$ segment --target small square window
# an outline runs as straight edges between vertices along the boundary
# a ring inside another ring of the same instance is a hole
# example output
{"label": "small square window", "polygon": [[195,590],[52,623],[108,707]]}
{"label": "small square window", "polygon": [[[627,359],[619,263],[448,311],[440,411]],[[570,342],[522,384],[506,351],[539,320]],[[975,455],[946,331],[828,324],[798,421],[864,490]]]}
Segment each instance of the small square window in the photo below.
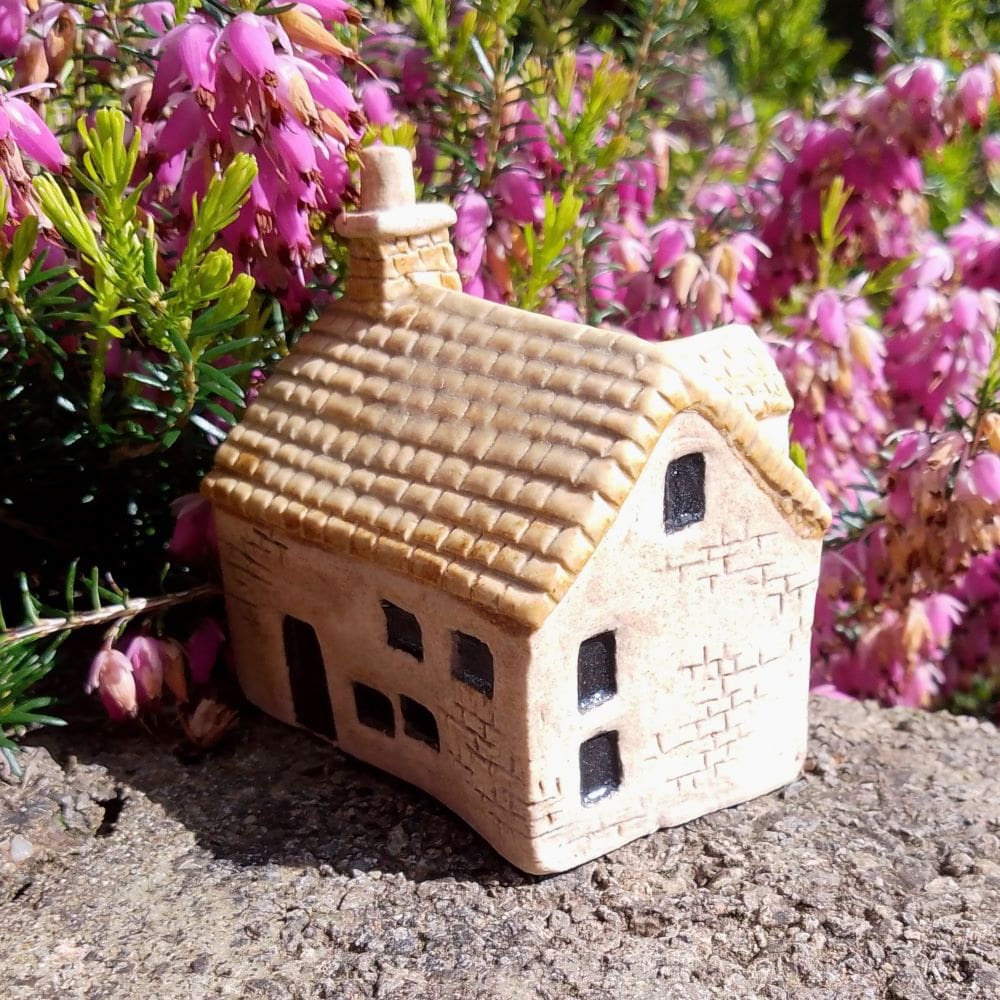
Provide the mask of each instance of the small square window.
{"label": "small square window", "polygon": [[440,750],[439,732],[435,718],[431,711],[419,703],[405,696],[400,696],[400,707],[406,735],[430,746],[435,750]]}
{"label": "small square window", "polygon": [[705,459],[703,453],[692,453],[669,462],[666,478],[664,509],[664,524],[667,532],[673,532],[704,519],[706,507],[705,494]]}
{"label": "small square window", "polygon": [[617,732],[607,732],[596,735],[580,745],[580,778],[581,800],[584,805],[591,805],[613,793],[620,787],[622,774]]}
{"label": "small square window", "polygon": [[578,706],[581,711],[585,711],[609,700],[616,694],[616,640],[614,631],[608,631],[583,641],[580,646],[578,654]]}
{"label": "small square window", "polygon": [[479,691],[488,698],[493,698],[494,678],[494,667],[492,654],[488,646],[476,637],[459,632],[453,632],[451,672],[453,676]]}
{"label": "small square window", "polygon": [[390,647],[406,652],[419,661],[423,661],[423,651],[421,627],[415,615],[383,599],[381,604],[385,617],[386,624],[387,642]]}
{"label": "small square window", "polygon": [[353,688],[358,721],[365,726],[375,729],[392,737],[395,731],[393,707],[391,701],[387,696],[373,688],[361,683],[355,682]]}

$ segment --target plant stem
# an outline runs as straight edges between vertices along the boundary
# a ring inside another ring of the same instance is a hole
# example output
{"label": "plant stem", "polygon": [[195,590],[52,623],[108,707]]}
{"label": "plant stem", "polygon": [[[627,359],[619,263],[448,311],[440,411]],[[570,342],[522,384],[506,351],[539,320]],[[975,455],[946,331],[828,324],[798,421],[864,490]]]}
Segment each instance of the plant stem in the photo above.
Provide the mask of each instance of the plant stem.
{"label": "plant stem", "polygon": [[493,57],[493,101],[486,136],[486,150],[484,166],[479,185],[480,190],[488,189],[495,174],[500,143],[503,131],[503,119],[507,95],[507,77],[504,62],[504,51],[506,44],[506,36],[500,33],[498,25],[498,37],[492,53]]}
{"label": "plant stem", "polygon": [[971,460],[977,453],[982,437],[984,420],[987,414],[996,404],[996,394],[997,386],[1000,381],[1000,328],[994,331],[994,347],[990,362],[984,377],[977,404],[973,428],[972,439],[966,454],[966,461]]}
{"label": "plant stem", "polygon": [[220,589],[216,584],[205,583],[187,590],[152,598],[137,598],[125,600],[120,604],[72,614],[61,618],[44,618],[33,624],[7,630],[0,634],[0,644],[4,644],[107,623],[127,621],[141,614],[155,612],[220,594]]}

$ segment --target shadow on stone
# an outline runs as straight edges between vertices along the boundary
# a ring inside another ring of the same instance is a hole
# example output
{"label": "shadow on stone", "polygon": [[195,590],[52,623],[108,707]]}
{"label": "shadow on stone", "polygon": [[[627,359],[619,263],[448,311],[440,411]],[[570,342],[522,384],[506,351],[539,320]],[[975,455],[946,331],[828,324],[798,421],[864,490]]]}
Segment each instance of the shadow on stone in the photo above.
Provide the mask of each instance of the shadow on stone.
{"label": "shadow on stone", "polygon": [[27,742],[44,747],[64,766],[74,756],[79,762],[104,766],[118,789],[113,800],[99,802],[106,812],[98,834],[111,835],[121,813],[129,809],[129,789],[136,789],[161,806],[168,817],[186,827],[207,852],[243,867],[268,863],[327,867],[336,873],[367,872],[400,873],[412,881],[448,878],[514,886],[535,881],[509,865],[471,828],[426,794],[346,755],[325,742],[277,722],[244,704],[238,729],[216,750],[193,756],[166,722],[150,731],[109,724],[95,704],[81,695],[63,690],[59,705],[68,727],[40,731]]}

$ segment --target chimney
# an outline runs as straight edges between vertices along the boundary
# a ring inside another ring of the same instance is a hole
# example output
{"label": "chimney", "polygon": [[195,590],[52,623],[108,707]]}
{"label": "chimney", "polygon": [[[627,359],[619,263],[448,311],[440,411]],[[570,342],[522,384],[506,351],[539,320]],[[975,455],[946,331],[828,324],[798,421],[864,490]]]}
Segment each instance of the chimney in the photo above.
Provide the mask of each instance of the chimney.
{"label": "chimney", "polygon": [[349,240],[347,294],[356,300],[373,301],[391,299],[403,294],[415,284],[433,285],[461,291],[461,283],[447,229],[457,221],[454,209],[442,203],[416,203],[410,151],[400,147],[374,146],[361,151],[361,208],[359,212],[344,214],[335,223],[336,232]]}

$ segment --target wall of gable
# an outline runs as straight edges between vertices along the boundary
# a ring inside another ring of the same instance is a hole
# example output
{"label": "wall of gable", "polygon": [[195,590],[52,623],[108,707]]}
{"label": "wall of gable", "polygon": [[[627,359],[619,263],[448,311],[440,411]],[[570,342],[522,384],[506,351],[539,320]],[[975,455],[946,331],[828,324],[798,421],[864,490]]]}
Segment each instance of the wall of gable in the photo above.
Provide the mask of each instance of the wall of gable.
{"label": "wall of gable", "polygon": [[[716,429],[696,413],[679,414],[660,441],[618,521],[565,598],[532,641],[533,657],[529,689],[532,786],[539,791],[535,803],[538,859],[559,857],[559,866],[584,860],[627,840],[777,788],[797,775],[805,753],[809,644],[821,541],[800,538]],[[663,492],[668,462],[696,450],[706,457],[706,519],[669,535],[663,528]],[[613,699],[582,713],[577,708],[577,651],[581,640],[609,629],[616,632],[618,692]],[[590,735],[618,731],[624,777],[619,791],[588,807],[580,804],[578,747]]]}

